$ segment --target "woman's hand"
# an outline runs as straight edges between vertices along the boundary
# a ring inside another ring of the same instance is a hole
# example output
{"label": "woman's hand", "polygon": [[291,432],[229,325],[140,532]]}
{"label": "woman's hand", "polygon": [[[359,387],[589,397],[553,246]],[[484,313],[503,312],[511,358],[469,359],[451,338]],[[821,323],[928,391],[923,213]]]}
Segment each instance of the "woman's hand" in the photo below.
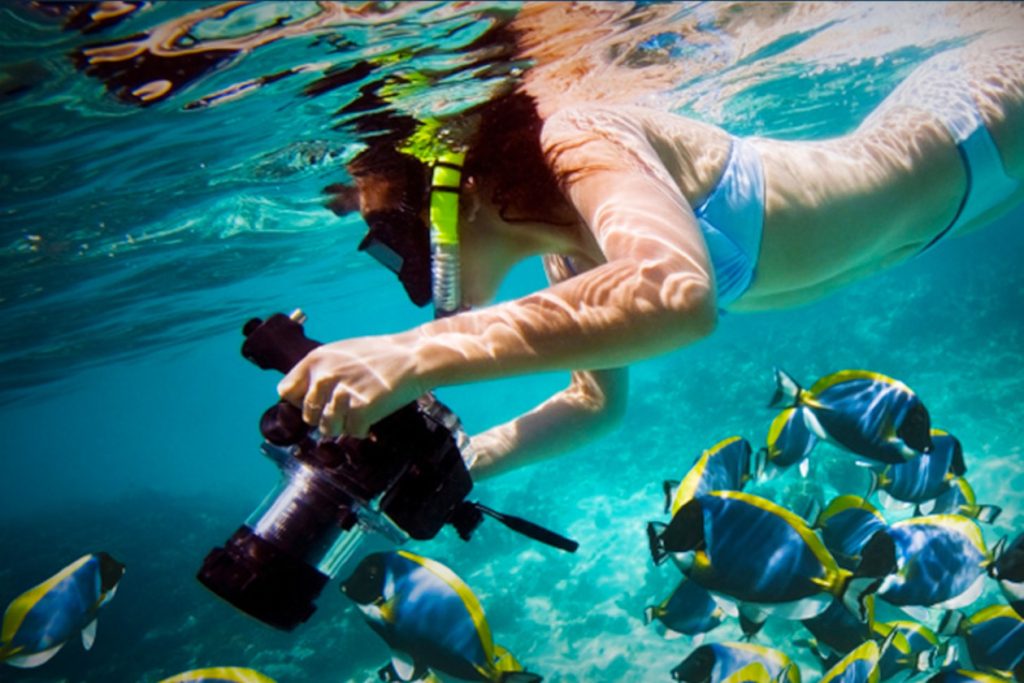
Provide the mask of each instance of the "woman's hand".
{"label": "woman's hand", "polygon": [[322,434],[332,436],[343,434],[359,438],[365,437],[371,425],[424,393],[416,375],[415,354],[395,336],[376,336],[339,341],[316,348],[294,367],[278,385],[278,392],[282,398],[302,409],[303,419],[307,424],[318,426]]}

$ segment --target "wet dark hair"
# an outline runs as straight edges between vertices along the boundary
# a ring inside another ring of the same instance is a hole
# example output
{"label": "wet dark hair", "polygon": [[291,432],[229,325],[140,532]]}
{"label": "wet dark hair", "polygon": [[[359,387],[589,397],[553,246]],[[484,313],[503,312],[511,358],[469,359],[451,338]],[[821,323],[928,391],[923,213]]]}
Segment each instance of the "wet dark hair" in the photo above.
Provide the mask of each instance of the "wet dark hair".
{"label": "wet dark hair", "polygon": [[[464,178],[472,177],[489,192],[489,199],[497,207],[501,218],[511,223],[531,221],[565,224],[571,220],[568,204],[561,192],[558,180],[547,162],[541,146],[540,137],[543,125],[533,98],[519,90],[494,99],[464,115],[478,119],[477,131],[470,138],[464,170]],[[387,208],[420,213],[425,206],[429,167],[417,158],[398,151],[402,141],[391,133],[378,137],[348,165],[348,169],[359,189],[362,213]],[[344,185],[336,184],[324,189],[330,196],[328,206],[340,214],[355,207],[350,191]]]}
{"label": "wet dark hair", "polygon": [[542,149],[540,138],[543,125],[533,98],[522,92],[515,92],[487,103],[480,111],[480,123],[467,157],[465,173],[480,180],[484,186],[490,188],[490,200],[498,207],[500,217],[509,222],[533,221],[557,223],[566,223],[567,202],[561,192],[558,180],[549,165]]}

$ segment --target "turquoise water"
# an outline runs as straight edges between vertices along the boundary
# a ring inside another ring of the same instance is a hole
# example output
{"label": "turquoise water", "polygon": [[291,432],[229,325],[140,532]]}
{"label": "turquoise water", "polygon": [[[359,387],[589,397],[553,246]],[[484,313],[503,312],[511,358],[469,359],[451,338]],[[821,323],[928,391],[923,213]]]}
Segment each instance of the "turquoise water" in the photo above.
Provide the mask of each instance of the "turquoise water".
{"label": "turquoise water", "polygon": [[[279,633],[235,612],[195,582],[194,574],[207,550],[223,541],[276,483],[277,471],[258,451],[257,418],[275,398],[276,377],[244,362],[238,352],[241,324],[250,316],[303,307],[310,336],[323,340],[399,330],[425,320],[428,314],[409,305],[393,277],[354,249],[365,227],[323,209],[321,187],[345,178],[343,167],[358,141],[337,112],[358,96],[358,82],[316,98],[301,94],[329,65],[339,68],[399,47],[443,73],[505,5],[416,5],[371,26],[352,21],[254,48],[147,108],[119,98],[74,66],[74,52],[151,29],[199,4],[156,5],[91,34],[62,28],[66,19],[21,3],[0,8],[0,92],[0,311],[0,395],[4,455],[0,489],[0,602],[5,603],[87,551],[106,550],[129,566],[116,598],[100,615],[96,646],[87,653],[74,641],[42,668],[1,670],[0,679],[34,681],[153,681],[190,668],[230,664],[254,667],[280,681],[373,681],[388,652],[332,583],[311,620],[293,633]],[[760,445],[774,414],[766,408],[776,364],[805,381],[842,368],[867,368],[902,379],[925,400],[935,423],[963,441],[971,482],[982,501],[1002,505],[1003,515],[984,530],[988,543],[1024,528],[1024,469],[1020,441],[1024,399],[1024,292],[1022,211],[809,306],[781,312],[726,316],[711,339],[634,367],[628,413],[619,431],[570,455],[479,484],[473,497],[567,533],[582,544],[577,555],[561,554],[486,522],[467,545],[449,531],[412,549],[449,564],[475,590],[486,610],[495,639],[548,681],[663,681],[692,647],[686,639],[666,640],[642,620],[644,607],[666,597],[679,578],[674,567],[651,565],[643,525],[662,516],[661,481],[680,478],[700,451],[735,433]],[[670,32],[708,8],[680,5],[604,37],[618,64],[687,60],[693,66],[677,88],[646,94],[640,101],[708,119],[738,133],[810,138],[841,133],[855,125],[915,64],[965,38],[937,16],[847,51],[835,47],[884,23],[886,10],[864,4],[752,47],[706,25],[700,39],[669,41],[662,53],[643,47],[645,38]],[[440,391],[472,433],[510,418],[562,387],[563,376],[543,375]],[[196,40],[249,33],[287,14],[286,24],[316,14],[314,5],[269,2],[196,27]],[[296,73],[219,106],[186,109],[186,104],[245,80],[315,62],[320,70]],[[415,105],[485,95],[487,79],[472,71],[442,77]],[[813,659],[790,644],[803,631],[796,623],[772,622],[756,642],[781,648],[801,663],[806,681],[821,675]],[[501,293],[509,298],[542,285],[539,264],[524,264]],[[712,638],[733,639],[739,628],[726,624]],[[815,457],[838,456],[822,446]]]}

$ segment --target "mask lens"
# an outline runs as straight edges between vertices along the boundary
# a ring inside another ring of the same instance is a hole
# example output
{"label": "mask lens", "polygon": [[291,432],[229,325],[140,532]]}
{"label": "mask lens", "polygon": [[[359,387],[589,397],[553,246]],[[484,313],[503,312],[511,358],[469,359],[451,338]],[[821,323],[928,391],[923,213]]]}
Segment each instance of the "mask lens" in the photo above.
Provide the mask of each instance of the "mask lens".
{"label": "mask lens", "polygon": [[416,306],[423,306],[431,300],[430,244],[428,230],[422,219],[408,211],[385,210],[370,212],[364,217],[370,231],[360,244],[359,249],[368,253],[376,260],[398,276],[411,300]]}
{"label": "mask lens", "polygon": [[366,236],[360,244],[358,248],[360,251],[364,251],[382,265],[396,275],[400,273],[404,260],[401,255],[390,246],[371,233]]}

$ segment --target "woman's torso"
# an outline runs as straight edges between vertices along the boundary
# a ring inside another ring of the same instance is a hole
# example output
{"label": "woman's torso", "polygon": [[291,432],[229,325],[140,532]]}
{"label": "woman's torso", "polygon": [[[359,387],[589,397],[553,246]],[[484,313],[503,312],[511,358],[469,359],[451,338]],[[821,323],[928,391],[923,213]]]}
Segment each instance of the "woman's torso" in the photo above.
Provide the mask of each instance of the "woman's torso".
{"label": "woman's torso", "polygon": [[[760,138],[746,139],[761,159],[764,178],[763,232],[750,288],[729,308],[735,310],[771,309],[803,303],[824,295],[847,283],[919,253],[953,223],[967,187],[967,170],[945,120],[951,87],[974,103],[998,150],[1007,176],[1016,180],[1024,179],[1024,144],[1016,133],[1024,116],[1024,46],[983,46],[942,56],[916,70],[854,133],[821,141],[789,141]],[[699,206],[722,180],[734,138],[717,126],[656,110],[618,106],[601,110],[602,128],[639,130],[692,208]],[[957,233],[975,229],[1022,200],[1020,186],[1015,193],[967,224],[956,228]],[[935,68],[946,60],[963,62],[962,82],[955,82]]]}

